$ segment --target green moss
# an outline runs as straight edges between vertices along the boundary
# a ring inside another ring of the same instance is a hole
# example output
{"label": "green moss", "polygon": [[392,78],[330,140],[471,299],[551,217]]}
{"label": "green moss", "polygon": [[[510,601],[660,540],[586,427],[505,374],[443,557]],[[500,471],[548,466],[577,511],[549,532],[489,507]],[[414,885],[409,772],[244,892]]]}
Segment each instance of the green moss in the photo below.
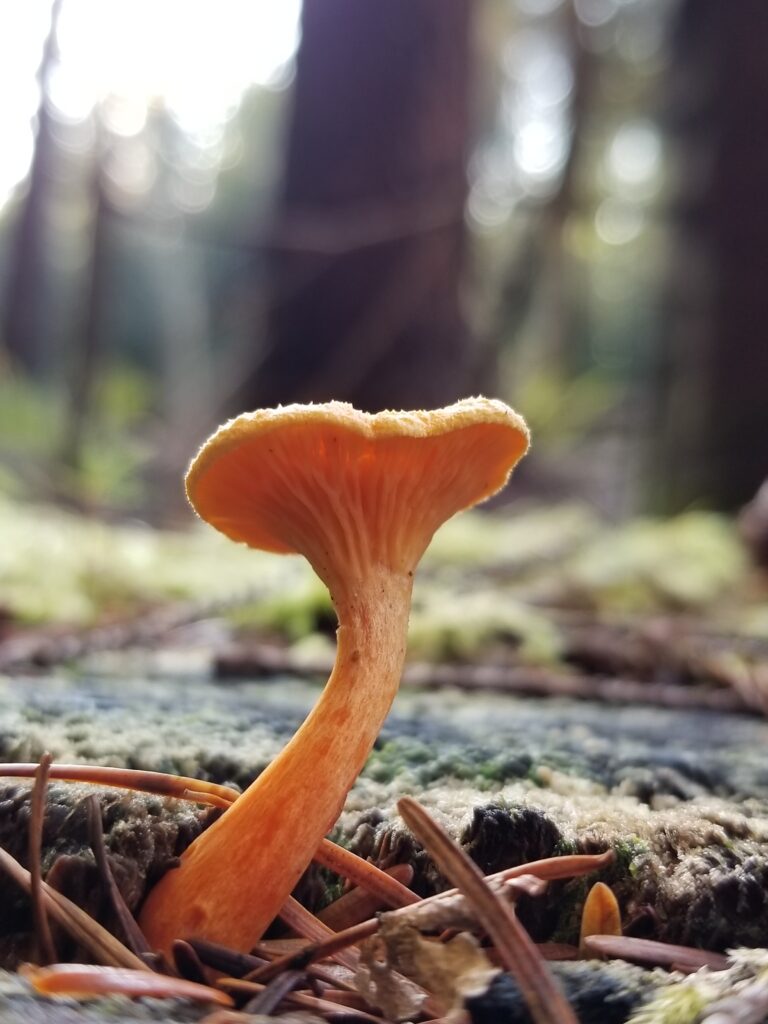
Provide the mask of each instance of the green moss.
{"label": "green moss", "polygon": [[562,651],[562,639],[558,630],[544,614],[523,603],[497,586],[488,586],[468,592],[466,583],[459,589],[442,579],[439,584],[425,585],[417,589],[409,630],[409,649],[413,657],[435,660],[472,658],[496,640],[514,646],[519,657],[528,663],[551,663],[557,661]]}
{"label": "green moss", "polygon": [[702,512],[692,512],[669,520],[635,520],[618,529],[603,533],[571,558],[565,569],[566,580],[595,605],[617,611],[649,611],[663,607],[695,609],[708,606],[737,584],[745,569],[745,555],[732,523],[724,517]]}
{"label": "green moss", "polygon": [[260,600],[241,604],[229,614],[229,618],[233,625],[259,628],[280,633],[292,641],[297,641],[326,628],[335,629],[336,617],[328,590],[317,577],[310,575],[299,581],[292,589],[282,589],[276,593],[263,596]]}
{"label": "green moss", "polygon": [[691,984],[677,984],[661,991],[633,1015],[626,1024],[696,1024],[709,1001],[706,995]]}
{"label": "green moss", "polygon": [[615,854],[615,863],[609,870],[611,875],[619,877],[636,877],[638,870],[638,862],[648,855],[649,849],[648,844],[636,836],[628,835],[615,842],[612,848]]}
{"label": "green moss", "polygon": [[575,879],[565,884],[558,892],[557,901],[558,921],[551,938],[552,942],[574,945],[578,944],[583,906],[590,888],[595,880],[593,876]]}

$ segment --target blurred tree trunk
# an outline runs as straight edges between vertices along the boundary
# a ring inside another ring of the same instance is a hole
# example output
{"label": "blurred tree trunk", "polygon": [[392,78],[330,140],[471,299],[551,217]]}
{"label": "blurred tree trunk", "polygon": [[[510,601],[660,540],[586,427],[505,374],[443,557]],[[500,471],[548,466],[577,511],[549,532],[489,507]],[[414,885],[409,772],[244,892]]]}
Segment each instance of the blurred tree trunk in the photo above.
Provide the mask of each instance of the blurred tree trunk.
{"label": "blurred tree trunk", "polygon": [[51,116],[47,98],[49,77],[57,56],[56,32],[62,0],[54,0],[51,9],[50,25],[38,73],[41,96],[36,118],[37,122],[35,148],[26,191],[18,217],[14,238],[8,255],[9,271],[3,302],[2,340],[14,366],[29,372],[38,372],[42,369],[43,357],[41,342],[43,303],[41,299],[44,286],[42,270],[44,262],[46,205],[55,145],[51,129]]}
{"label": "blurred tree trunk", "polygon": [[92,214],[89,257],[80,331],[75,338],[70,355],[67,417],[63,428],[60,458],[67,473],[81,468],[83,444],[92,407],[101,350],[102,331],[107,295],[106,284],[110,268],[108,236],[107,202],[104,187],[104,131],[97,116],[97,138],[94,150],[94,161],[90,185],[90,207]]}
{"label": "blurred tree trunk", "polygon": [[667,502],[676,508],[700,497],[720,508],[734,508],[749,499],[768,473],[768,194],[768,145],[768,69],[764,41],[768,34],[768,6],[761,0],[730,4],[715,0],[685,0],[680,12],[673,66],[676,119],[673,127],[683,150],[675,288],[675,305],[670,330],[668,377],[674,382],[666,412]]}
{"label": "blurred tree trunk", "polygon": [[460,301],[464,239],[469,63],[469,0],[305,0],[282,199],[277,213],[267,339],[236,400],[240,409],[291,401],[344,399],[366,409],[438,405],[477,389],[474,356]]}

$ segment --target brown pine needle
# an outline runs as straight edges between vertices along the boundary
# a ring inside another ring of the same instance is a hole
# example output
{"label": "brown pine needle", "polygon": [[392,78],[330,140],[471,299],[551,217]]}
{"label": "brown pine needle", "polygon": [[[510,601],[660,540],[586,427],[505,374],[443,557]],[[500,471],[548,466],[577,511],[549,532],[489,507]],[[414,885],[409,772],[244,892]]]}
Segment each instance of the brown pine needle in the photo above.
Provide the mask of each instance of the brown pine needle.
{"label": "brown pine needle", "polygon": [[272,1015],[287,994],[299,986],[306,976],[300,971],[288,971],[274,979],[259,993],[252,998],[243,1008],[243,1012],[251,1014],[268,1016]]}
{"label": "brown pine needle", "polygon": [[[49,779],[103,785],[138,791],[220,807],[226,809],[240,796],[237,791],[229,787],[185,777],[158,772],[92,765],[51,764],[49,771]],[[15,777],[32,778],[38,766],[33,763],[0,763],[0,777]]]}
{"label": "brown pine needle", "polygon": [[175,940],[172,949],[173,964],[178,975],[187,980],[202,983],[206,982],[205,969],[197,953],[188,941],[182,940]]}
{"label": "brown pine needle", "polygon": [[686,971],[695,971],[703,967],[707,967],[714,971],[726,970],[729,965],[728,958],[720,953],[639,938],[608,935],[592,935],[584,939],[584,945],[589,951],[598,955],[616,959],[622,959],[647,966],[658,966]]}
{"label": "brown pine needle", "polygon": [[219,972],[236,977],[245,975],[261,966],[265,965],[267,961],[259,956],[240,953],[232,950],[219,944],[200,939],[190,938],[187,943],[199,958],[203,965]]}
{"label": "brown pine needle", "polygon": [[620,909],[614,893],[608,886],[601,882],[596,882],[590,889],[584,904],[582,912],[579,943],[580,952],[585,955],[589,954],[584,942],[588,937],[594,935],[605,935],[620,936],[622,932]]}
{"label": "brown pine needle", "polygon": [[515,899],[521,895],[526,895],[532,897],[539,897],[545,894],[548,887],[548,882],[533,874],[520,874],[513,878],[506,880],[503,884],[503,889],[511,893]]}
{"label": "brown pine needle", "polygon": [[339,1004],[339,1013],[346,1007],[366,1012],[370,1007],[368,1003],[360,993],[356,991],[347,991],[334,988],[322,991],[322,998],[327,1002]]}
{"label": "brown pine needle", "polygon": [[[504,870],[488,877],[489,882],[500,883],[530,873],[541,879],[553,880],[583,875],[605,867],[613,861],[615,856],[612,850],[601,854],[589,855],[572,855],[544,859]],[[303,968],[310,964],[335,954],[340,950],[353,946],[376,933],[379,928],[379,919],[372,918],[336,933],[323,941],[307,946],[298,953],[286,955],[273,961],[260,980],[274,976],[284,969]],[[454,888],[421,900],[419,906],[458,896],[458,890]],[[388,912],[396,916],[410,914],[410,908],[401,908]]]}
{"label": "brown pine needle", "polygon": [[315,861],[375,895],[385,906],[394,908],[411,905],[420,901],[420,897],[414,893],[399,881],[369,862],[327,839],[323,839],[313,857]]}
{"label": "brown pine needle", "polygon": [[[382,908],[382,901],[376,896],[359,885],[341,896],[318,913],[317,918],[334,931],[340,931],[369,918]],[[407,886],[413,878],[413,868],[407,864],[397,864],[386,870],[386,874],[393,877],[402,884]]]}
{"label": "brown pine needle", "polygon": [[495,894],[481,872],[465,853],[414,799],[404,796],[398,802],[398,809],[404,821],[432,858],[441,872],[454,884],[471,904],[484,929],[492,939],[505,966],[516,980],[536,1024],[578,1024],[574,1013],[527,933],[518,920],[512,908]]}
{"label": "brown pine needle", "polygon": [[247,976],[251,980],[268,981],[283,971],[293,969],[304,969],[318,960],[336,956],[342,951],[375,934],[379,927],[379,919],[372,919],[338,933],[333,933],[325,940],[305,946],[301,951],[278,958]]}
{"label": "brown pine needle", "polygon": [[88,820],[90,845],[104,886],[129,948],[138,955],[148,954],[152,952],[147,941],[129,909],[117,884],[109,862],[104,839],[101,807],[96,796],[91,794],[86,801]]}
{"label": "brown pine needle", "polygon": [[[319,998],[296,992],[290,992],[285,998],[285,1003],[304,1009],[312,1010],[318,1013],[328,1015],[332,1014],[339,1015],[341,1008],[339,1004]],[[243,979],[220,979],[216,984],[221,988],[229,992],[256,996],[267,987],[263,984]],[[344,1015],[347,1020],[358,1020],[368,1022],[372,1024],[388,1024],[382,1018],[364,1011],[348,1008],[344,1008]]]}
{"label": "brown pine needle", "polygon": [[43,968],[31,968],[24,972],[36,992],[45,995],[69,995],[79,997],[94,997],[105,995],[119,994],[134,998],[168,998],[187,999],[230,1007],[234,1005],[232,998],[219,989],[178,978],[131,969],[77,964],[58,964]]}
{"label": "brown pine needle", "polygon": [[530,862],[507,869],[487,877],[494,880],[498,879],[506,881],[524,874],[531,874],[546,881],[578,877],[606,867],[613,863],[615,859],[615,851],[609,850],[600,854],[578,855],[569,855],[547,858],[536,861]]}
{"label": "brown pine needle", "polygon": [[[145,963],[79,907],[46,883],[41,881],[40,887],[46,906],[46,911],[77,941],[89,950],[92,955],[102,963],[111,966],[132,968],[149,973],[153,973]],[[0,846],[0,867],[27,893],[31,893],[31,882],[30,873],[4,849]]]}
{"label": "brown pine needle", "polygon": [[[314,943],[323,942],[336,934],[293,898],[289,896],[282,908],[279,916],[287,925],[302,936]],[[357,950],[342,948],[334,954],[334,958],[350,970],[355,970],[358,962]],[[253,976],[262,980],[257,970]],[[269,965],[261,970],[267,970],[273,965]]]}
{"label": "brown pine needle", "polygon": [[31,795],[30,809],[28,855],[30,867],[30,894],[39,960],[41,964],[53,963],[58,959],[48,919],[45,900],[42,893],[42,841],[45,811],[45,798],[52,755],[47,752],[42,755],[34,773],[35,780]]}

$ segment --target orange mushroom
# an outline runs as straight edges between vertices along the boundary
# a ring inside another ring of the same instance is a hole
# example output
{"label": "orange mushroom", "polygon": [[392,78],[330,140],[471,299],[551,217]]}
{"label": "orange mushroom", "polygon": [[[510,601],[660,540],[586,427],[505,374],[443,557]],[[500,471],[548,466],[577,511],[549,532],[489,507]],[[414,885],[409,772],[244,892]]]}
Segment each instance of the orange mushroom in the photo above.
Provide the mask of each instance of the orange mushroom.
{"label": "orange mushroom", "polygon": [[200,937],[246,952],[257,942],[308,864],[322,837],[331,829],[371,749],[399,685],[404,658],[414,570],[436,529],[449,517],[499,491],[530,442],[525,421],[500,401],[477,397],[437,411],[362,413],[343,403],[290,406],[244,414],[222,426],[202,447],[187,474],[187,494],[198,514],[230,538],[267,551],[303,554],[329,589],[339,620],[336,663],[325,689],[311,713],[281,753],[229,809],[184,852],[179,867],[168,872],[150,892],[140,922],[152,946],[168,952],[174,939]]}

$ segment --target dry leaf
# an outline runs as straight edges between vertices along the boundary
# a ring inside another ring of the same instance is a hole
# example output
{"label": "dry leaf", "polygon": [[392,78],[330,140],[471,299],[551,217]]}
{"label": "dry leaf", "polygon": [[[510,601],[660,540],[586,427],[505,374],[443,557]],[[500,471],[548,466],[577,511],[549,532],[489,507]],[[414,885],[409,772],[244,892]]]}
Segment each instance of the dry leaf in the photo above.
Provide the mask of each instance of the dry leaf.
{"label": "dry leaf", "polygon": [[[492,965],[474,937],[467,932],[461,932],[446,943],[424,937],[417,928],[400,916],[384,915],[379,933],[362,945],[361,962],[370,973],[366,975],[366,981],[375,978],[376,984],[384,987],[386,1004],[381,1002],[381,993],[373,994],[369,989],[365,995],[388,1016],[394,1016],[393,1010],[408,1015],[424,1002],[409,1002],[413,994],[410,985],[414,983],[431,994],[439,1002],[441,1015],[462,1007],[465,995],[485,991],[499,969]],[[394,1002],[389,1001],[392,994],[396,997]]]}
{"label": "dry leaf", "polygon": [[426,994],[420,986],[396,971],[390,962],[388,947],[378,934],[363,942],[360,948],[360,961],[353,980],[355,987],[370,1005],[379,1009],[386,1018],[396,1021],[403,1021],[412,1019],[418,1015],[427,998]]}
{"label": "dry leaf", "polygon": [[493,965],[473,935],[465,931],[458,934],[446,943],[426,938],[414,927],[392,919],[382,922],[380,937],[386,946],[392,967],[418,983],[438,998],[444,1007],[444,1013],[463,1007],[463,996],[486,991],[493,977],[500,973],[499,968]]}

